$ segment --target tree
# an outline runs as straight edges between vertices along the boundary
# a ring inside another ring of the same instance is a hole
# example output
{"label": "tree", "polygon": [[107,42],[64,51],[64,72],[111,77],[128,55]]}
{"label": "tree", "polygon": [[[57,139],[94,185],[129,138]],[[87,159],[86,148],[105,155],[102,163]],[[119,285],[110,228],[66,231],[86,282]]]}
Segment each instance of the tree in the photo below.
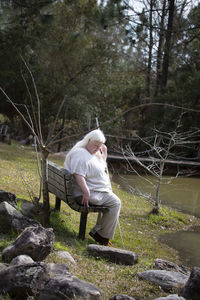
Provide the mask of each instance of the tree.
{"label": "tree", "polygon": [[168,20],[166,36],[165,44],[164,48],[163,63],[162,69],[161,84],[161,91],[164,92],[164,88],[165,90],[167,84],[168,76],[169,61],[171,54],[171,44],[173,27],[174,11],[175,7],[174,2],[174,0],[169,0],[168,15]]}
{"label": "tree", "polygon": [[[140,176],[136,170],[131,166],[130,158],[134,159],[142,168],[154,177],[156,178],[155,195],[150,197],[153,207],[152,213],[156,214],[160,214],[160,188],[164,178],[163,176],[167,160],[173,157],[178,158],[174,152],[176,147],[187,147],[191,142],[200,136],[200,130],[196,130],[184,132],[181,131],[181,119],[183,114],[181,114],[180,118],[177,122],[177,125],[174,131],[168,133],[166,132],[162,132],[158,130],[154,130],[155,134],[153,138],[153,142],[151,142],[152,138],[148,138],[144,139],[139,137],[142,143],[146,144],[146,149],[145,154],[149,156],[149,159],[142,159],[136,155],[134,153],[131,147],[127,146],[125,150],[123,150],[124,155],[128,162],[129,167],[129,171],[136,172]],[[178,167],[176,177],[180,176],[181,172]]]}

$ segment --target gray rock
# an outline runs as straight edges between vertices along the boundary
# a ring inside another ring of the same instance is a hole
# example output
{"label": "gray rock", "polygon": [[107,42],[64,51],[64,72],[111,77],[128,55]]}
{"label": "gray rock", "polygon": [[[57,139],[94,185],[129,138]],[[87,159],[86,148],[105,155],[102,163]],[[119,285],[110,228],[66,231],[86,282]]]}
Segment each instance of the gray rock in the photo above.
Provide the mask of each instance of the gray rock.
{"label": "gray rock", "polygon": [[108,299],[111,300],[135,300],[135,298],[130,297],[126,295],[120,294],[122,295],[116,295]]}
{"label": "gray rock", "polygon": [[23,264],[34,263],[33,259],[29,256],[27,255],[20,255],[16,257],[11,260],[10,265],[19,265]]}
{"label": "gray rock", "polygon": [[19,216],[13,216],[11,223],[11,227],[13,231],[19,233],[23,232],[24,229],[28,227],[37,227],[42,225],[38,222],[28,217],[21,215],[21,216],[17,217]]}
{"label": "gray rock", "polygon": [[192,271],[188,280],[184,287],[181,290],[179,294],[188,300],[199,300],[200,298],[200,268],[198,267],[193,267]]}
{"label": "gray rock", "polygon": [[24,199],[20,199],[21,203],[21,205],[20,210],[23,215],[28,217],[32,218],[38,214],[38,207],[31,202]]}
{"label": "gray rock", "polygon": [[0,203],[5,201],[6,202],[13,206],[16,210],[17,208],[17,206],[16,195],[12,193],[4,191],[5,190],[0,190]]}
{"label": "gray rock", "polygon": [[7,202],[5,201],[4,201],[0,203],[0,231],[3,232],[7,232],[11,230],[11,226],[13,217],[18,217],[18,218],[22,217],[22,214],[15,208]]}
{"label": "gray rock", "polygon": [[172,262],[165,260],[163,260],[158,258],[154,261],[154,265],[155,269],[163,270],[174,271],[183,273],[187,275],[190,275],[190,270],[184,266],[182,265],[180,266]]}
{"label": "gray rock", "polygon": [[87,247],[87,254],[88,254],[95,257],[100,257],[105,258],[112,262],[119,264],[129,265],[133,265],[137,263],[138,261],[138,255],[135,253],[134,252],[116,248],[112,247],[102,246],[94,244],[92,244]]}
{"label": "gray rock", "polygon": [[50,253],[53,249],[54,240],[55,236],[52,230],[53,229],[46,229],[41,226],[37,226],[39,227],[29,227],[24,230],[18,237],[15,242],[10,245],[3,250],[2,255],[2,260],[5,262],[9,262],[15,257],[22,254],[26,254],[30,256],[34,261],[40,261],[46,258]]}
{"label": "gray rock", "polygon": [[161,270],[150,270],[142,272],[141,272],[136,275],[141,279],[150,281],[153,283],[157,284],[163,288],[164,290],[168,290],[174,288],[180,288],[184,286],[187,281],[189,276],[186,275],[178,272],[169,271]]}
{"label": "gray rock", "polygon": [[187,300],[185,298],[181,297],[176,294],[172,295],[170,295],[166,297],[162,297],[154,299],[155,300]]}
{"label": "gray rock", "polygon": [[9,264],[4,263],[0,263],[0,271],[7,268],[9,265]]}
{"label": "gray rock", "polygon": [[76,264],[76,262],[69,252],[65,251],[56,251],[55,254],[57,258],[62,258],[60,259],[66,260],[73,264]]}
{"label": "gray rock", "polygon": [[51,278],[52,278],[59,275],[63,276],[67,275],[68,277],[69,273],[69,269],[66,263],[61,264],[49,263],[47,265],[47,270],[50,277]]}
{"label": "gray rock", "polygon": [[8,294],[18,300],[27,299],[28,295],[33,296],[37,295],[37,294],[43,287],[46,281],[49,279],[46,268],[46,264],[40,263],[35,263],[31,264],[13,266],[10,266],[4,270],[0,271],[0,294]]}
{"label": "gray rock", "polygon": [[57,276],[48,281],[44,287],[44,288],[40,293],[37,299],[38,300],[69,300],[73,299],[80,300],[97,300],[104,299],[103,293],[94,285],[90,283],[80,280],[76,277],[70,274],[63,276]]}

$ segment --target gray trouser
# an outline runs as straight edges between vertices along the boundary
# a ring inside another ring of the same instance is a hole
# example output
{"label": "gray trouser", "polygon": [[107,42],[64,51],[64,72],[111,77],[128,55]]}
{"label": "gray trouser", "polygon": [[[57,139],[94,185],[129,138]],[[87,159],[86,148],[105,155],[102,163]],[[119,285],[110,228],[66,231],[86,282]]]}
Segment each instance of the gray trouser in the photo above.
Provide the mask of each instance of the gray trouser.
{"label": "gray trouser", "polygon": [[91,231],[93,233],[97,232],[103,237],[108,239],[112,239],[114,235],[120,211],[121,206],[121,202],[119,198],[112,192],[91,192],[90,197],[90,202],[91,204],[100,205],[110,208],[104,213],[100,212],[98,215],[97,221],[95,226],[94,227]]}

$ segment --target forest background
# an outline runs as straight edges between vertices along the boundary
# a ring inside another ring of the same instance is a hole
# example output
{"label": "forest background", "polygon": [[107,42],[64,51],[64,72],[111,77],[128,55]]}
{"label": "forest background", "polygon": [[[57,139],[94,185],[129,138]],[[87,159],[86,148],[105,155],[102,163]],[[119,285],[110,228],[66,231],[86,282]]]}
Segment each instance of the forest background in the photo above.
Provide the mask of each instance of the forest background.
{"label": "forest background", "polygon": [[[180,0],[142,0],[138,1],[118,0],[99,1],[93,0],[54,1],[50,0],[0,0],[0,86],[26,117],[27,109],[33,119],[30,100],[31,97],[37,113],[37,98],[40,99],[41,113],[40,118],[44,138],[46,138],[63,99],[64,103],[56,127],[55,135],[59,132],[61,138],[80,134],[96,126],[95,117],[99,119],[101,127],[106,135],[114,135],[132,138],[136,136],[145,137],[151,136],[155,128],[161,132],[169,132],[174,130],[179,115],[184,112],[181,124],[181,131],[186,132],[193,130],[199,130],[200,94],[200,5],[196,1]],[[5,95],[0,93],[0,104],[1,122],[8,122],[11,126],[12,135],[16,137],[25,137],[31,134],[30,130],[17,113],[15,108],[7,101]],[[191,147],[186,147],[182,154],[178,148],[178,154],[189,158],[197,156],[199,141],[199,135],[194,135]],[[144,150],[136,138],[137,142],[133,144],[133,150]],[[68,148],[73,141],[70,137],[63,145]],[[30,69],[32,74],[38,94],[37,95],[29,71]],[[57,151],[61,149],[60,143],[57,147]]]}

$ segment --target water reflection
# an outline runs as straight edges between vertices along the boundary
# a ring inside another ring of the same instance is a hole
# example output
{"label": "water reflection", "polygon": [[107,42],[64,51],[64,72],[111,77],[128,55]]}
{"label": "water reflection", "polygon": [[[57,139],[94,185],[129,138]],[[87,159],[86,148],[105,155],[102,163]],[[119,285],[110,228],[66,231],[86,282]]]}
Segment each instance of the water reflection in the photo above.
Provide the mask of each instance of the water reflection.
{"label": "water reflection", "polygon": [[[165,177],[161,186],[161,190],[160,195],[161,203],[195,216],[200,218],[200,178],[175,178]],[[165,243],[179,251],[179,254],[183,261],[186,266],[200,266],[200,227],[196,227],[188,231],[182,231],[170,234],[161,235],[160,240]],[[156,179],[152,176],[145,176],[141,177],[134,175],[113,175],[113,180],[126,190],[130,192],[130,191],[143,194],[143,195],[155,197]]]}
{"label": "water reflection", "polygon": [[198,227],[197,229],[197,227],[193,229],[195,230],[187,231],[182,231],[170,234],[161,235],[160,240],[165,243],[177,250],[185,265],[191,267],[196,266],[200,267],[200,250],[199,252],[200,246],[200,228]]}
{"label": "water reflection", "polygon": [[[177,177],[179,178],[164,177],[161,187],[160,194],[161,203],[177,209],[195,216],[200,217],[200,178],[193,178],[189,177],[185,178]],[[140,193],[144,195],[150,195],[155,198],[155,194],[156,186],[157,182],[155,177],[151,176],[142,176],[142,177],[135,175],[114,175],[113,180],[118,183],[121,187],[130,192],[131,191],[139,194]]]}

